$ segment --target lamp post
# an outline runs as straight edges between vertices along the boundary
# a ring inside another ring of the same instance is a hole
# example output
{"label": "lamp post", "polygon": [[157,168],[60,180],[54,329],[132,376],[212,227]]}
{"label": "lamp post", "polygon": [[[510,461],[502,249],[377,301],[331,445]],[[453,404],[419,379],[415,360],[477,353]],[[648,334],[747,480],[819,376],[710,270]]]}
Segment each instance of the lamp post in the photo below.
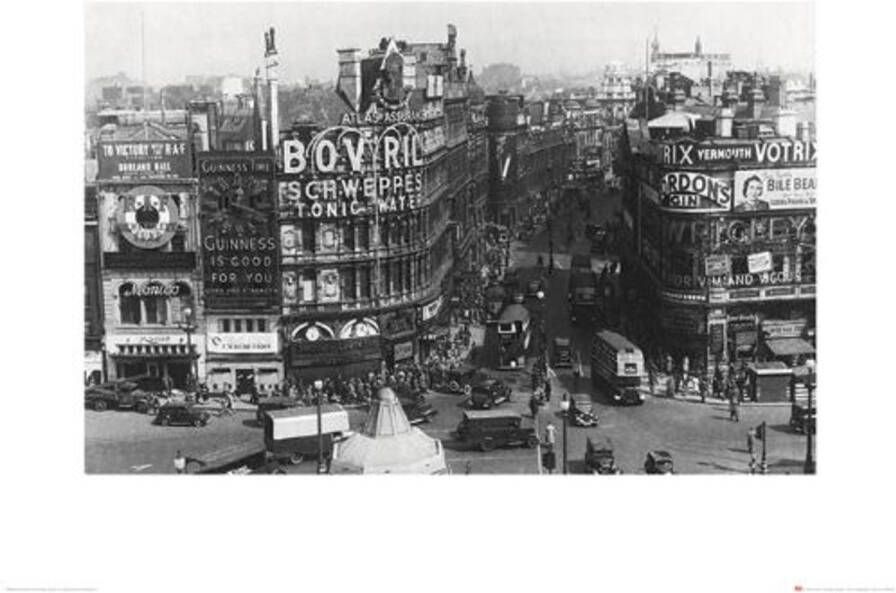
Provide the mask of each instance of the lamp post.
{"label": "lamp post", "polygon": [[547,347],[545,331],[544,308],[544,300],[545,294],[543,290],[539,290],[535,293],[538,300],[538,328],[539,350],[546,362]]}
{"label": "lamp post", "polygon": [[568,411],[570,407],[570,403],[568,394],[564,393],[563,397],[560,403],[560,406],[563,413],[563,473],[564,475],[568,473],[567,457],[568,452],[567,437]]}
{"label": "lamp post", "polygon": [[319,379],[314,381],[313,386],[315,390],[317,422],[318,442],[318,462],[317,473],[320,474],[325,473],[324,455],[322,424],[322,395],[323,381]]}
{"label": "lamp post", "polygon": [[548,213],[547,223],[548,235],[549,259],[549,275],[553,275],[554,263],[554,259],[553,234],[552,229],[553,227],[551,214]]}
{"label": "lamp post", "polygon": [[193,352],[191,335],[197,328],[194,317],[194,311],[191,306],[187,306],[182,309],[182,320],[177,326],[186,333],[188,355],[190,358],[190,373],[195,387],[198,382],[198,376],[197,359]]}
{"label": "lamp post", "polygon": [[815,463],[813,455],[813,437],[815,416],[813,408],[813,397],[816,379],[814,361],[810,360],[806,363],[808,370],[806,384],[808,397],[806,419],[806,428],[807,442],[806,457],[804,465],[804,474],[815,474]]}

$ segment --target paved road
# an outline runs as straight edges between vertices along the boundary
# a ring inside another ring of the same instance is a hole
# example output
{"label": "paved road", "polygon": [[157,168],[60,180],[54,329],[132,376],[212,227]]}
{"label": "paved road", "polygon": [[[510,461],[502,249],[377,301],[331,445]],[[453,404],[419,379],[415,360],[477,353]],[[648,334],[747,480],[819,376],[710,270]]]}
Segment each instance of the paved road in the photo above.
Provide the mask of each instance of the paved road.
{"label": "paved road", "polygon": [[[585,441],[589,437],[612,445],[619,464],[626,473],[641,473],[646,451],[657,447],[672,452],[677,473],[747,473],[749,458],[746,448],[746,431],[764,421],[769,423],[768,458],[770,471],[777,473],[800,472],[805,454],[805,437],[788,431],[788,407],[742,407],[740,424],[729,422],[727,407],[721,403],[704,404],[653,397],[640,407],[613,407],[604,399],[604,395],[590,386],[590,372],[586,363],[579,390],[590,395],[600,419],[598,428],[569,428],[568,437],[569,472],[584,473]],[[179,449],[189,456],[199,457],[224,445],[243,442],[260,444],[263,437],[252,412],[214,419],[204,428],[153,427],[151,417],[131,412],[85,412],[86,468],[87,473],[172,473],[174,452]],[[500,449],[487,453],[462,449],[450,436],[463,415],[462,397],[432,392],[428,399],[439,412],[431,423],[419,426],[426,433],[442,440],[452,474],[534,474],[538,472],[537,450],[522,448]],[[574,347],[587,357],[593,329],[583,325],[570,326],[566,297],[569,254],[564,252],[567,223],[577,218],[575,214],[554,222],[557,271],[550,277],[545,306],[547,337],[570,336]],[[553,401],[538,417],[539,436],[544,438],[544,427],[551,421],[557,429],[558,467],[562,460],[562,417],[559,413],[560,393],[573,389],[571,370],[563,369],[553,381]],[[512,384],[515,396],[505,407],[516,409],[531,423],[527,405],[530,394],[527,372],[490,372]],[[534,267],[539,253],[547,260],[547,237],[545,231],[527,243],[513,243],[513,258],[519,268]],[[618,207],[618,194],[610,196],[592,195],[595,222],[605,223]],[[361,427],[365,412],[352,409],[349,420],[353,428]],[[309,462],[290,468],[290,473],[314,473],[316,464]],[[572,249],[588,249],[582,238]],[[594,258],[595,266],[604,265],[602,258]]]}

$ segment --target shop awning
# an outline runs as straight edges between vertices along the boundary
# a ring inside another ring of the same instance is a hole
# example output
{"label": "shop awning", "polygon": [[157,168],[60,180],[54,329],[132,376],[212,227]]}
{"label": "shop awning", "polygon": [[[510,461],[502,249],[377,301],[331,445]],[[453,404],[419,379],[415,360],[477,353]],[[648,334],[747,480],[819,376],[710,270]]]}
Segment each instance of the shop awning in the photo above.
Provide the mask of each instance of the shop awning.
{"label": "shop awning", "polygon": [[815,354],[815,349],[808,342],[800,338],[778,338],[780,339],[767,340],[766,344],[770,351],[776,356],[792,356],[806,354]]}

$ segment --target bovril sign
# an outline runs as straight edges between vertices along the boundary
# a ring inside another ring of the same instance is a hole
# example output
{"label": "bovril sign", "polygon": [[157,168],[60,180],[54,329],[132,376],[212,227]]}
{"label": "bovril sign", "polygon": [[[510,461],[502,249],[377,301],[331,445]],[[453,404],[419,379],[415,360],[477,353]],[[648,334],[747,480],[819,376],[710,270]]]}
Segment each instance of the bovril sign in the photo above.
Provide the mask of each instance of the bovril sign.
{"label": "bovril sign", "polygon": [[212,353],[247,353],[276,354],[278,350],[278,338],[276,333],[208,333],[207,338],[207,352]]}

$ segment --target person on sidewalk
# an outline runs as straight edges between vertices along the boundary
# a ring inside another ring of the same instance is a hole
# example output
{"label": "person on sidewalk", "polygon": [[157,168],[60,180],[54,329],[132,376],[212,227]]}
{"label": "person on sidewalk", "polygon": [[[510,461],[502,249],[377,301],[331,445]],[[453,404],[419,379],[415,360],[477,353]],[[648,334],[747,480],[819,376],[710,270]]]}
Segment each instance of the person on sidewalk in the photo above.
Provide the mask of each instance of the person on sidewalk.
{"label": "person on sidewalk", "polygon": [[552,388],[551,384],[550,379],[546,377],[544,381],[544,391],[547,404],[550,403],[551,399]]}
{"label": "person on sidewalk", "polygon": [[184,474],[186,470],[186,459],[182,454],[181,450],[177,450],[173,461],[175,469],[178,474]]}
{"label": "person on sidewalk", "polygon": [[540,406],[538,398],[536,394],[533,394],[529,401],[529,406],[533,419],[536,419],[538,414],[539,408]]}
{"label": "person on sidewalk", "polygon": [[709,388],[707,379],[704,377],[699,377],[699,388],[701,403],[706,403]]}
{"label": "person on sidewalk", "polygon": [[580,358],[576,352],[573,359],[573,391],[578,394],[579,388],[580,380],[582,373],[582,368]]}
{"label": "person on sidewalk", "polygon": [[731,393],[729,400],[729,417],[730,421],[739,422],[739,402],[736,393]]}

